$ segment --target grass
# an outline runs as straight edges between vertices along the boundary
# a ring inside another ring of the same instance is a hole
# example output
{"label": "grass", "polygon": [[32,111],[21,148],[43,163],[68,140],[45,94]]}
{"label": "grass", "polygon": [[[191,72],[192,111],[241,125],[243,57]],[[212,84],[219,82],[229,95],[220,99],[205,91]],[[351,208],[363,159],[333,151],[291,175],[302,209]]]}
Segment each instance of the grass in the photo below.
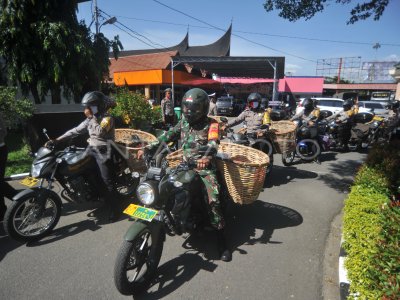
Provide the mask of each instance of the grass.
{"label": "grass", "polygon": [[9,151],[8,155],[8,159],[6,165],[5,176],[7,177],[14,174],[29,172],[30,170],[33,159],[30,155],[30,151],[29,146],[25,143],[22,132],[16,131],[10,131],[6,138],[6,143]]}

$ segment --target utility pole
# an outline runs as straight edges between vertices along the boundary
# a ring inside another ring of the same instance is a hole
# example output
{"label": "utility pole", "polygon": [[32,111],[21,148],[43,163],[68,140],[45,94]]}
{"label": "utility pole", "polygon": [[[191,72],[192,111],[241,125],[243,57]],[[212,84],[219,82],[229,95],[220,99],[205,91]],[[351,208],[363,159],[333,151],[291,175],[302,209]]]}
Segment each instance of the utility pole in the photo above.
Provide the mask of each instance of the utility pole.
{"label": "utility pole", "polygon": [[95,20],[96,36],[97,36],[99,32],[99,13],[97,4],[97,0],[94,0],[94,16]]}

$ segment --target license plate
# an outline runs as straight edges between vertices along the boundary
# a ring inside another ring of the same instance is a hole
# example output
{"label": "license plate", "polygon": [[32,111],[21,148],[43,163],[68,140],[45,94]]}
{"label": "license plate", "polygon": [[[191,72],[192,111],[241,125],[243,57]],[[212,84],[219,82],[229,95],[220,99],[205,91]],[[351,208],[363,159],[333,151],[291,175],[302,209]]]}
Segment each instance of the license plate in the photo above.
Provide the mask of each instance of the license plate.
{"label": "license plate", "polygon": [[32,187],[36,185],[39,181],[39,179],[31,177],[27,176],[29,177],[26,177],[20,181],[21,184],[26,186],[28,187]]}
{"label": "license plate", "polygon": [[226,109],[223,109],[219,110],[223,113],[228,111]]}
{"label": "license plate", "polygon": [[153,209],[146,208],[138,205],[132,204],[131,204],[122,212],[132,217],[151,222],[153,218],[157,215],[158,211]]}

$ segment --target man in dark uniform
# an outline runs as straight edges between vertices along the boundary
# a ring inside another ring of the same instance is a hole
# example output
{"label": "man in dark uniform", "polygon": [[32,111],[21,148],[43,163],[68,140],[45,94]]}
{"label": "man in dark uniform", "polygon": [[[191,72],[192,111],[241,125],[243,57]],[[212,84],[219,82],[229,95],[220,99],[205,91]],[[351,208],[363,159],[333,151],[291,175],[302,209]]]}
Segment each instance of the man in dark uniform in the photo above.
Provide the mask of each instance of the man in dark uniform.
{"label": "man in dark uniform", "polygon": [[[188,160],[193,159],[197,160],[197,170],[206,188],[208,197],[208,212],[210,217],[211,225],[216,229],[218,240],[218,246],[222,261],[230,261],[232,256],[226,242],[224,230],[225,224],[221,209],[219,195],[219,184],[217,180],[214,158],[217,151],[212,155],[197,159],[199,148],[206,145],[211,149],[218,149],[220,134],[218,122],[212,119],[207,117],[209,106],[209,98],[207,94],[203,89],[195,88],[186,92],[182,100],[182,106],[183,116],[179,123],[168,131],[163,134],[158,138],[158,142],[152,144],[149,148],[153,149],[158,146],[159,142],[167,142],[180,139],[183,151],[183,159]],[[141,150],[138,154],[139,158],[144,154]]]}
{"label": "man in dark uniform", "polygon": [[87,118],[80,124],[76,127],[68,131],[57,139],[52,141],[56,143],[85,133],[89,133],[89,140],[88,155],[94,156],[100,172],[101,178],[99,186],[101,194],[104,196],[106,208],[109,210],[109,220],[112,222],[117,220],[120,213],[116,200],[118,199],[114,186],[115,173],[111,154],[112,148],[109,142],[115,140],[115,131],[114,120],[107,112],[108,107],[113,103],[102,93],[98,91],[95,91],[85,94],[82,100],[82,105],[85,107],[84,112]]}

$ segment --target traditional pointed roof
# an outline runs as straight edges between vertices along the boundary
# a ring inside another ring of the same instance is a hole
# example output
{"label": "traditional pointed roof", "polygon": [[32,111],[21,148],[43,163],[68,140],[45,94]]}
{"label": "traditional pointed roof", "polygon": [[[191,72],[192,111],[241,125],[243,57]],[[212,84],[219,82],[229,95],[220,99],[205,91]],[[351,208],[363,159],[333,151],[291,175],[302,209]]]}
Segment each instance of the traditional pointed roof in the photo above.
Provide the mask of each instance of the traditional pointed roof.
{"label": "traditional pointed roof", "polygon": [[[228,29],[221,38],[220,38],[215,42],[211,44],[200,46],[189,46],[189,34],[187,33],[183,40],[178,44],[174,46],[165,48],[148,49],[138,50],[134,50],[122,51],[119,53],[119,57],[147,54],[159,53],[173,51],[178,51],[180,56],[210,56],[214,57],[229,56],[230,54],[230,44],[231,38],[232,24]],[[110,52],[110,57],[112,55]]]}

